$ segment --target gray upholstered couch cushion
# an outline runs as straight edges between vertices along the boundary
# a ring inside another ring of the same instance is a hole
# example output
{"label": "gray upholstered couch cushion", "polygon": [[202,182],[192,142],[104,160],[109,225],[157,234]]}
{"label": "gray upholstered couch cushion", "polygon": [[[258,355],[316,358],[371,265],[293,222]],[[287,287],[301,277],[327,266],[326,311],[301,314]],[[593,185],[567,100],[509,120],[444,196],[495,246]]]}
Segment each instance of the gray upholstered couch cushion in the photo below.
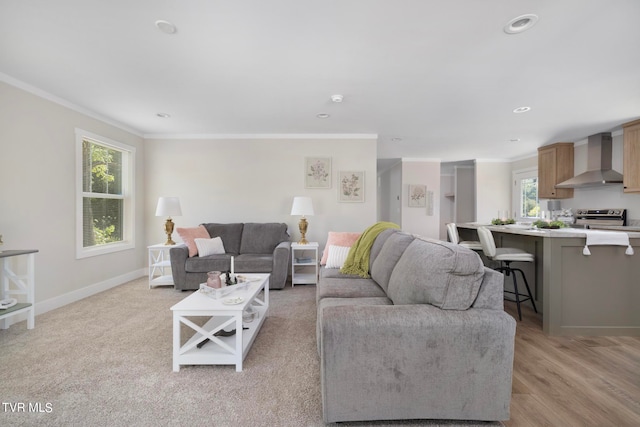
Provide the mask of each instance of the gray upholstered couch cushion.
{"label": "gray upholstered couch cushion", "polygon": [[232,254],[224,253],[226,254],[216,254],[203,257],[197,256],[187,258],[184,262],[184,271],[190,273],[206,273],[210,271],[226,271],[229,269],[230,261]]}
{"label": "gray upholstered couch cushion", "polygon": [[371,266],[371,276],[385,292],[387,291],[390,277],[396,264],[406,249],[415,238],[413,235],[401,232],[397,232],[386,239],[379,254]]}
{"label": "gray upholstered couch cushion", "polygon": [[484,275],[484,266],[480,257],[473,251],[455,244],[431,239],[416,238],[406,249],[395,266],[390,278],[387,294],[394,304],[420,304],[427,303],[444,309],[465,310],[469,308],[476,298]]}
{"label": "gray upholstered couch cushion", "polygon": [[372,279],[367,279],[356,276],[351,276],[347,279],[343,278],[322,278],[322,286],[318,287],[316,292],[317,302],[324,298],[352,298],[375,297],[388,297],[382,288]]}
{"label": "gray upholstered couch cushion", "polygon": [[370,253],[369,265],[371,270],[371,267],[374,263],[379,254],[388,238],[396,233],[400,232],[400,229],[390,228],[381,232],[376,238],[371,248]]}
{"label": "gray upholstered couch cushion", "polygon": [[239,254],[271,254],[279,243],[288,240],[289,236],[287,232],[287,225],[283,223],[245,223],[240,246]]}
{"label": "gray upholstered couch cushion", "polygon": [[240,253],[240,245],[243,232],[243,223],[231,223],[227,224],[213,223],[204,223],[203,225],[207,230],[211,238],[220,237],[223,243],[226,253],[231,255]]}

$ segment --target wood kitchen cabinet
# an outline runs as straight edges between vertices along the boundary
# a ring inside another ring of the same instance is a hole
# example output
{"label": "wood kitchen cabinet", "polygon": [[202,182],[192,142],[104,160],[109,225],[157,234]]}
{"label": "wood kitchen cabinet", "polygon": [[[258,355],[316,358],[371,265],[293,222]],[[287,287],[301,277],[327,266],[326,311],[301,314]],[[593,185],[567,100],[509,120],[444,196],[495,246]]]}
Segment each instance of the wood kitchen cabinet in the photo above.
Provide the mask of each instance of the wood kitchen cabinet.
{"label": "wood kitchen cabinet", "polygon": [[574,193],[574,189],[556,189],[555,185],[574,177],[574,144],[569,142],[561,142],[538,148],[538,197],[541,199],[559,199],[572,198]]}
{"label": "wood kitchen cabinet", "polygon": [[640,119],[623,125],[624,136],[623,137],[623,191],[626,193],[636,193],[640,192]]}

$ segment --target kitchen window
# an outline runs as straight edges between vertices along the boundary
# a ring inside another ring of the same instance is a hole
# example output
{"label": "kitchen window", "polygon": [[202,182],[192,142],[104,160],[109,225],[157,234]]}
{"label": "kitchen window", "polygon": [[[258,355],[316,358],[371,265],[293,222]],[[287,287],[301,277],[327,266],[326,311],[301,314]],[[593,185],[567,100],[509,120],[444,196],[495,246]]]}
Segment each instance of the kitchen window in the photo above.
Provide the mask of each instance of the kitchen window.
{"label": "kitchen window", "polygon": [[540,209],[540,205],[538,197],[538,173],[537,168],[532,168],[513,172],[513,188],[512,192],[513,210],[516,214],[516,217],[520,219],[529,219],[539,217]]}
{"label": "kitchen window", "polygon": [[76,208],[76,258],[84,258],[133,248],[133,208],[134,204],[133,191],[133,168],[135,157],[135,148],[76,128],[77,193]]}

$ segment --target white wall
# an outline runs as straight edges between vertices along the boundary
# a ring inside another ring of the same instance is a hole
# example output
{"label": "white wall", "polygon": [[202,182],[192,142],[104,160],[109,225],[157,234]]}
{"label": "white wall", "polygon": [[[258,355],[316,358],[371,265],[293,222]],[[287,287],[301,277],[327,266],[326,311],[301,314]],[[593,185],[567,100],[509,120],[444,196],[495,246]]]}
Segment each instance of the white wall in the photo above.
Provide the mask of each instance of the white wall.
{"label": "white wall", "polygon": [[476,160],[476,198],[477,202],[476,217],[476,221],[482,223],[488,223],[498,215],[498,210],[504,211],[510,209],[511,205],[511,163],[504,161],[482,160]]}
{"label": "white wall", "polygon": [[[436,239],[440,239],[440,194],[441,190],[440,173],[440,162],[436,160],[422,160],[402,159],[402,229],[407,232],[417,234],[422,236]],[[409,193],[409,185],[418,184],[427,186],[427,191],[433,192],[433,211],[432,215],[427,215],[427,208],[421,207],[408,207]]]}
{"label": "white wall", "polygon": [[[161,243],[165,237],[163,230],[164,218],[153,217],[159,196],[176,196],[180,198],[183,216],[172,218],[178,227],[192,227],[204,222],[287,222],[293,242],[299,239],[298,218],[290,215],[293,196],[310,196],[313,200],[315,215],[307,218],[309,222],[307,241],[319,241],[322,249],[329,231],[361,231],[376,222],[377,191],[376,186],[376,139],[150,139],[146,141],[145,158],[146,188],[145,201],[147,244]],[[305,157],[332,157],[332,187],[328,189],[305,189],[304,182]],[[365,171],[365,203],[338,203],[338,171]],[[180,240],[174,232],[174,241]]]}
{"label": "white wall", "polygon": [[[0,234],[4,235],[2,250],[15,249],[36,249],[40,251],[36,256],[36,312],[42,312],[86,295],[87,287],[111,286],[141,275],[146,261],[146,253],[144,229],[143,165],[144,153],[142,138],[99,120],[0,81]],[[75,200],[76,180],[75,159],[76,155],[75,128],[80,128],[108,138],[137,147],[136,170],[136,192],[139,197],[136,206],[136,249],[78,260],[75,257]]]}

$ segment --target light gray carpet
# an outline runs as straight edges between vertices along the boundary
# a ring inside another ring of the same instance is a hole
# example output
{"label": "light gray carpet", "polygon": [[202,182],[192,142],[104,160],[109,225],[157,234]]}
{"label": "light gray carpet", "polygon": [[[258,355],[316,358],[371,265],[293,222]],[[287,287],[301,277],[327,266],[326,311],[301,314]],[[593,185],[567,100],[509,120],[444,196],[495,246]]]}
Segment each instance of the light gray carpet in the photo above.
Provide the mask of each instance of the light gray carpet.
{"label": "light gray carpet", "polygon": [[[0,399],[0,426],[229,426],[323,426],[321,407],[318,359],[315,344],[315,286],[299,286],[270,292],[270,313],[244,363],[244,371],[237,373],[234,366],[185,366],[177,373],[172,372],[172,317],[169,307],[189,295],[169,288],[149,288],[145,277],[36,317],[36,329],[26,330],[26,320],[0,331]],[[465,423],[422,420],[404,422],[342,423],[343,426],[442,425],[501,425],[497,423]]]}

